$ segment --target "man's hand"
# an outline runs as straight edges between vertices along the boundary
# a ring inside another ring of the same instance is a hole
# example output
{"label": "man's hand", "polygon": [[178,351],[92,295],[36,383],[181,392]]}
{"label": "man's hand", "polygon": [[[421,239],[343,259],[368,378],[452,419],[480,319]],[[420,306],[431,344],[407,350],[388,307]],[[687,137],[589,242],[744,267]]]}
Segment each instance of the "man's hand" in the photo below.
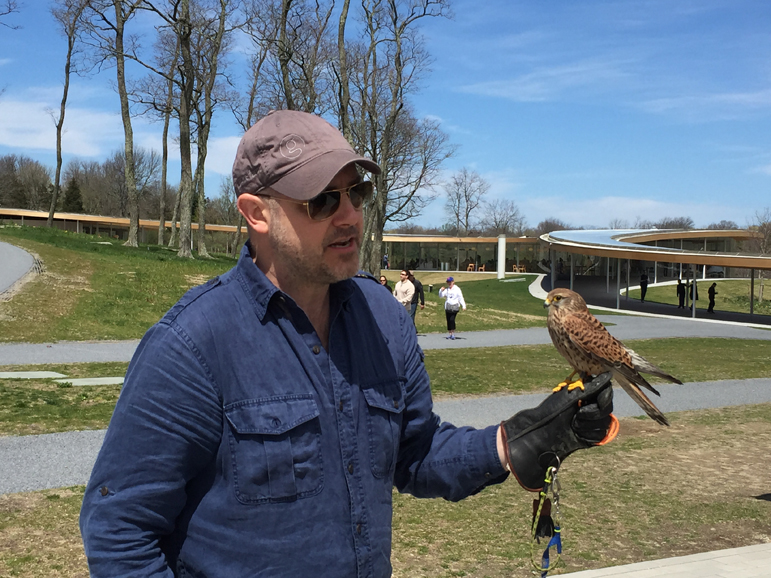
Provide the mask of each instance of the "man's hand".
{"label": "man's hand", "polygon": [[557,466],[569,455],[579,449],[584,449],[600,444],[608,434],[613,418],[612,387],[609,371],[584,384],[584,390],[577,388],[570,392],[566,387],[552,394],[537,407],[521,411],[502,423],[499,432],[499,453],[505,466],[510,470],[525,489],[536,492],[542,489],[547,468],[551,466]]}

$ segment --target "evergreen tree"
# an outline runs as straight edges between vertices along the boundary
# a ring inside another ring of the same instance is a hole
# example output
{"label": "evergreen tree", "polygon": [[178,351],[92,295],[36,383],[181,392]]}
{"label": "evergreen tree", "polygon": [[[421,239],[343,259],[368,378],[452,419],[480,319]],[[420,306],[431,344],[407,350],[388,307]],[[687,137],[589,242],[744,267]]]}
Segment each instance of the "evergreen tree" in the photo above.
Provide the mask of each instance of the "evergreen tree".
{"label": "evergreen tree", "polygon": [[62,208],[62,212],[73,213],[83,213],[82,197],[79,185],[76,178],[72,178],[68,183],[65,193]]}

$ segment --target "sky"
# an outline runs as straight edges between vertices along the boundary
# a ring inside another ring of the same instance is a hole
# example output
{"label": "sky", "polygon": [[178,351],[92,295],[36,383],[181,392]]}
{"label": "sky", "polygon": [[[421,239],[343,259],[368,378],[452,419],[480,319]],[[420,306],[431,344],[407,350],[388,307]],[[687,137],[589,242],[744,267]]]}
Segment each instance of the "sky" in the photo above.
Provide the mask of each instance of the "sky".
{"label": "sky", "polygon": [[[453,17],[424,20],[420,27],[433,62],[412,99],[415,115],[437,119],[458,151],[444,164],[443,179],[465,167],[478,172],[490,185],[488,199],[513,199],[530,226],[551,217],[577,227],[607,227],[613,222],[655,221],[667,217],[691,217],[698,228],[726,219],[746,227],[758,212],[771,206],[771,4],[768,0],[490,0],[451,0]],[[55,128],[49,111],[59,109],[66,46],[43,0],[20,0],[20,12],[3,20],[22,28],[0,30],[0,154],[24,154],[52,167],[55,163]],[[73,76],[65,122],[65,162],[72,158],[101,161],[122,148],[123,133],[112,68],[86,78]],[[242,130],[224,110],[216,118],[206,167],[208,196],[216,195],[222,178],[229,173]],[[137,117],[134,126],[136,145],[160,150],[161,124]],[[436,188],[437,198],[414,223],[423,226],[440,226],[446,219],[441,187]],[[173,151],[169,181],[178,183],[178,153]]]}

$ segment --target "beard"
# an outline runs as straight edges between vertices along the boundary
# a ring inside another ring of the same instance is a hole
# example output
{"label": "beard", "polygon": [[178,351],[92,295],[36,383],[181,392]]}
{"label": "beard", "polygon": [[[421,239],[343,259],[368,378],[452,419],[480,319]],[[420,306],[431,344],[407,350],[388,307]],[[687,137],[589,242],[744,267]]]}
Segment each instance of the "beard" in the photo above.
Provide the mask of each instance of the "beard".
{"label": "beard", "polygon": [[[292,277],[296,282],[329,285],[353,277],[359,269],[359,259],[358,250],[361,245],[362,233],[360,228],[354,226],[329,230],[321,243],[310,247],[303,246],[296,232],[282,219],[274,219],[269,232],[269,241],[272,250],[284,273]],[[344,240],[349,238],[356,250],[338,256],[329,248],[330,244]]]}

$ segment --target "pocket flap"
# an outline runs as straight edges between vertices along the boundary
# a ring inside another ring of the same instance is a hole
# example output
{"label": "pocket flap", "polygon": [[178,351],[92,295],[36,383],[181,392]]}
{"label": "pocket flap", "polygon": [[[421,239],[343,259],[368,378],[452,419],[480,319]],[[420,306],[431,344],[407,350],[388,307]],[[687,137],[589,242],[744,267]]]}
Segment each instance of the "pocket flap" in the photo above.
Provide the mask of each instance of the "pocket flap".
{"label": "pocket flap", "polygon": [[280,435],[320,415],[315,401],[311,395],[307,396],[285,396],[243,401],[225,406],[225,412],[227,419],[234,429],[240,434]]}
{"label": "pocket flap", "polygon": [[393,413],[399,413],[403,411],[404,407],[404,400],[401,389],[398,382],[380,383],[374,388],[368,388],[362,389],[363,394],[368,405],[377,408]]}

